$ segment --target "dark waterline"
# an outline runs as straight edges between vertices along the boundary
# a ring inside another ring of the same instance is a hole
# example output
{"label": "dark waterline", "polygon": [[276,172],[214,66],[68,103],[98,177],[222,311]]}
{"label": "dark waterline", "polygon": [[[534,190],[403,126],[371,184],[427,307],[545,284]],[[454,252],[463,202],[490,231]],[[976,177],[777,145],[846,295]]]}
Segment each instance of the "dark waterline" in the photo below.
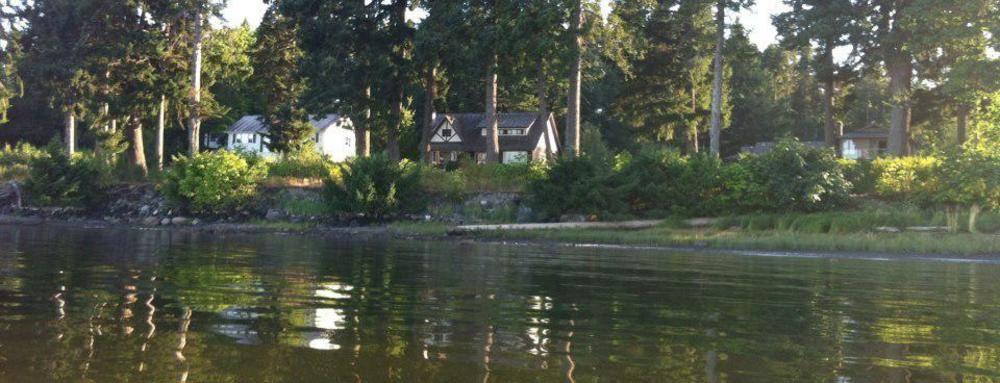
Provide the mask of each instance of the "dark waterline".
{"label": "dark waterline", "polygon": [[74,229],[45,227],[0,227],[0,382],[391,382],[504,382],[545,381],[602,382],[994,382],[1000,375],[1000,266],[992,264],[814,258],[761,257],[601,248],[573,248],[433,242],[348,242],[320,237],[272,235],[215,235],[164,231]]}

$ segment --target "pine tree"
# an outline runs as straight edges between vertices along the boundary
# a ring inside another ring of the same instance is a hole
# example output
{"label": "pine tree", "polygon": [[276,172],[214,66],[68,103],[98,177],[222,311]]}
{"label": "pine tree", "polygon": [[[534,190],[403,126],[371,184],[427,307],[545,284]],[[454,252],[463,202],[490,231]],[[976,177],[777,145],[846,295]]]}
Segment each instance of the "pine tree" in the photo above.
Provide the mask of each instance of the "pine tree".
{"label": "pine tree", "polygon": [[716,0],[716,44],[713,62],[713,77],[710,140],[710,151],[714,156],[719,156],[721,152],[721,131],[723,127],[723,87],[725,72],[724,56],[725,32],[726,26],[725,13],[727,9],[735,11],[753,4],[753,0]]}
{"label": "pine tree", "polygon": [[286,18],[278,13],[277,5],[273,3],[266,13],[262,23],[257,31],[256,46],[253,51],[254,77],[257,93],[263,97],[265,110],[262,117],[268,128],[269,147],[276,152],[287,153],[301,150],[312,134],[312,128],[308,120],[308,114],[300,105],[300,98],[305,90],[305,82],[299,75],[299,65],[303,55],[297,41],[298,36],[295,26]]}

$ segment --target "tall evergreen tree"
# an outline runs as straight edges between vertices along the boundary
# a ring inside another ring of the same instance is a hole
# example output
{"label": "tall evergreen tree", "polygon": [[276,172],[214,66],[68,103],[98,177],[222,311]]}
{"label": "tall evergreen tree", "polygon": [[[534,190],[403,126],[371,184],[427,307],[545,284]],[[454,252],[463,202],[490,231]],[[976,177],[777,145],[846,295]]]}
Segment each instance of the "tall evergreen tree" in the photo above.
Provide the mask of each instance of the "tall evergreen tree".
{"label": "tall evergreen tree", "polygon": [[852,31],[852,10],[850,0],[784,0],[792,10],[776,16],[774,22],[786,45],[804,52],[814,46],[818,47],[818,53],[810,62],[816,78],[823,85],[823,141],[829,146],[836,146],[838,125],[835,116],[835,104],[838,82],[849,72],[849,68],[840,68],[835,61],[834,53],[836,49],[847,44]]}
{"label": "tall evergreen tree", "polygon": [[274,151],[285,153],[301,150],[311,136],[312,129],[307,112],[300,105],[300,98],[305,90],[305,81],[299,76],[299,66],[303,53],[297,41],[298,35],[296,28],[289,20],[278,12],[277,4],[271,3],[257,32],[256,46],[252,55],[254,66],[254,80],[258,94],[262,96],[264,103],[263,121],[268,125],[269,146]]}
{"label": "tall evergreen tree", "polygon": [[713,62],[713,77],[710,140],[710,151],[714,156],[719,156],[721,151],[721,131],[723,127],[723,86],[725,73],[724,68],[724,52],[726,21],[725,16],[727,9],[735,11],[753,4],[753,0],[716,0],[716,13],[715,22],[716,26],[715,37],[716,44]]}

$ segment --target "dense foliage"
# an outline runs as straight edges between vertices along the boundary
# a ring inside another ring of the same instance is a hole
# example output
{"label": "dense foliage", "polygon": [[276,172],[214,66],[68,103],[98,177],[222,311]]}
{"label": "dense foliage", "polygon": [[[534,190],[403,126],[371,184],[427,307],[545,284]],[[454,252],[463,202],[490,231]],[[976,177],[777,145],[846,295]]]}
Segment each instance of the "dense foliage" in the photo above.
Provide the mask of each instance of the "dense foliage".
{"label": "dense foliage", "polygon": [[614,163],[607,157],[586,156],[560,160],[550,170],[547,176],[534,182],[530,189],[535,207],[551,219],[564,214],[585,214],[605,218],[622,215],[660,217],[670,215],[693,216],[717,216],[745,212],[806,212],[827,210],[843,206],[849,199],[850,184],[845,178],[841,165],[829,150],[809,148],[795,141],[783,141],[771,152],[757,156],[745,156],[728,165],[710,156],[700,155],[686,157],[670,149],[646,148],[634,156],[622,156]]}
{"label": "dense foliage", "polygon": [[303,178],[322,179],[329,177],[331,173],[335,168],[334,164],[317,151],[314,146],[306,144],[303,149],[285,154],[271,160],[267,160],[268,172],[268,176],[273,177]]}
{"label": "dense foliage", "polygon": [[753,210],[768,211],[800,211],[805,212],[826,210],[841,206],[847,201],[850,193],[850,185],[846,180],[840,164],[831,150],[809,148],[795,141],[786,140],[778,144],[775,149],[758,156],[745,156],[734,166],[743,166],[750,178],[744,181],[756,186],[755,192],[760,194],[749,196],[751,200],[743,202],[744,206]]}
{"label": "dense foliage", "polygon": [[537,214],[544,218],[557,219],[566,214],[581,214],[589,217],[606,218],[613,217],[624,213],[628,207],[625,199],[621,197],[616,188],[613,160],[604,153],[589,152],[577,157],[561,157],[549,169],[546,177],[538,179],[531,183],[528,189],[531,203]]}
{"label": "dense foliage", "polygon": [[[70,157],[53,145],[49,147],[43,155],[33,155],[29,158],[30,169],[24,185],[29,199],[35,204],[42,206],[72,206],[90,208],[97,208],[104,200],[104,193],[109,183],[109,170],[95,158],[89,155],[80,154]],[[34,153],[29,150],[22,150],[22,153]]]}
{"label": "dense foliage", "polygon": [[165,173],[161,188],[165,196],[196,214],[218,215],[235,213],[247,209],[256,195],[258,184],[267,173],[264,163],[227,151],[201,153],[191,157],[175,157],[173,166]]}
{"label": "dense foliage", "polygon": [[27,178],[31,163],[35,159],[46,155],[44,151],[26,143],[22,143],[15,146],[5,145],[0,149],[0,181],[5,180],[18,179]]}
{"label": "dense foliage", "polygon": [[369,157],[356,158],[339,166],[339,178],[330,178],[325,182],[324,193],[334,212],[362,215],[366,218],[378,221],[400,214],[421,212],[425,207],[426,197],[420,189],[420,167],[410,162],[396,162],[384,155],[377,155]]}

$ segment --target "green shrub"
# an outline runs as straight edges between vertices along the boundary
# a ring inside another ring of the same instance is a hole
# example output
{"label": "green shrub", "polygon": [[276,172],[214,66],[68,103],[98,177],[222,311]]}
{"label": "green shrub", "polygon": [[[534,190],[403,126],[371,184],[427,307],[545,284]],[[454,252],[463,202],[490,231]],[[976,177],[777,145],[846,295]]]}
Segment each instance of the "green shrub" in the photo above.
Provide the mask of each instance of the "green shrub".
{"label": "green shrub", "polygon": [[656,148],[646,148],[630,158],[621,158],[617,160],[620,170],[615,181],[620,194],[624,196],[633,214],[658,216],[673,215],[682,215],[686,216],[710,214],[716,211],[720,202],[718,196],[722,189],[721,161],[707,155],[698,155],[684,158],[675,150]]}
{"label": "green shrub", "polygon": [[556,160],[549,170],[546,177],[533,180],[529,185],[529,203],[540,217],[548,219],[556,219],[565,214],[580,214],[609,218],[622,215],[629,209],[622,195],[618,193],[613,182],[614,173],[610,158],[604,153],[588,152],[578,157],[564,157]]}
{"label": "green shrub", "polygon": [[72,158],[66,155],[61,148],[55,145],[50,145],[44,155],[37,155],[30,159],[30,169],[25,184],[25,189],[29,198],[36,204],[43,206],[73,206],[93,208],[104,202],[106,189],[110,183],[109,170],[93,157],[85,154],[78,154]]}
{"label": "green shrub", "polygon": [[461,172],[464,179],[467,190],[471,192],[520,192],[533,180],[544,177],[545,171],[545,164],[538,162],[519,164],[475,164],[468,162],[462,162],[457,171]]}
{"label": "green shrub", "polygon": [[262,162],[250,160],[243,156],[229,151],[198,153],[192,157],[176,157],[172,167],[165,173],[161,189],[165,196],[172,201],[181,205],[193,213],[198,214],[223,215],[245,210],[253,201],[257,194],[258,183],[265,177],[267,169]]}
{"label": "green shrub", "polygon": [[38,158],[46,155],[45,151],[26,143],[20,143],[15,146],[6,145],[0,148],[0,180],[4,180],[23,179],[27,177],[31,166],[31,162]]}
{"label": "green shrub", "polygon": [[423,211],[426,205],[426,197],[420,188],[421,166],[406,161],[398,163],[381,154],[364,158],[357,158],[347,163],[339,165],[340,179],[329,179],[325,182],[324,193],[333,211],[345,213],[358,214],[374,220],[382,220],[403,213],[414,213]]}
{"label": "green shrub", "polygon": [[313,147],[309,146],[297,152],[286,154],[268,162],[268,175],[272,177],[303,178],[309,178],[324,179],[330,176],[331,169],[335,167],[333,163],[326,158]]}
{"label": "green shrub", "polygon": [[451,171],[435,167],[423,166],[421,172],[420,187],[427,195],[434,196],[453,202],[457,202],[462,201],[468,190],[464,173],[459,170],[453,170]]}
{"label": "green shrub", "polygon": [[871,195],[875,193],[877,182],[878,184],[879,174],[873,161],[867,160],[855,160],[841,159],[839,161],[843,170],[845,179],[850,182],[852,187],[851,192],[858,195]]}
{"label": "green shrub", "polygon": [[946,153],[932,170],[933,175],[925,184],[923,191],[935,205],[944,207],[948,216],[948,225],[955,232],[958,228],[958,208],[965,208],[969,210],[968,226],[969,232],[978,232],[977,221],[981,211],[1000,208],[1000,152],[979,148],[967,148],[965,151]]}
{"label": "green shrub", "polygon": [[833,152],[826,149],[810,148],[794,140],[783,140],[770,152],[756,156],[743,156],[739,162],[743,168],[741,176],[750,177],[731,181],[744,183],[749,181],[750,185],[732,185],[727,188],[738,190],[740,200],[733,198],[740,206],[754,210],[787,212],[792,211],[809,212],[826,210],[844,205],[849,199],[851,185],[844,177],[844,173]]}
{"label": "green shrub", "polygon": [[929,197],[926,192],[934,181],[935,170],[940,161],[937,157],[927,157],[911,156],[913,157],[883,158],[875,160],[872,164],[877,179],[874,187],[875,195],[883,199],[895,201],[906,201],[924,204],[928,202]]}

